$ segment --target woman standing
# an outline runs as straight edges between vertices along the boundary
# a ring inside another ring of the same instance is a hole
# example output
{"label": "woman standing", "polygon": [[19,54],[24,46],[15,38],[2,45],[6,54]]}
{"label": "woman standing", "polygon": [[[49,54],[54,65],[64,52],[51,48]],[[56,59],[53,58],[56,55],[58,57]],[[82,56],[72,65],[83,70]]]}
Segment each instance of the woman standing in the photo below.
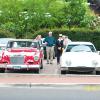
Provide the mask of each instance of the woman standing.
{"label": "woman standing", "polygon": [[60,64],[60,57],[62,53],[63,47],[63,43],[62,34],[59,34],[59,37],[56,43],[57,53],[57,64]]}
{"label": "woman standing", "polygon": [[63,47],[66,48],[66,45],[70,42],[72,41],[68,38],[69,37],[64,35],[62,36],[63,40]]}

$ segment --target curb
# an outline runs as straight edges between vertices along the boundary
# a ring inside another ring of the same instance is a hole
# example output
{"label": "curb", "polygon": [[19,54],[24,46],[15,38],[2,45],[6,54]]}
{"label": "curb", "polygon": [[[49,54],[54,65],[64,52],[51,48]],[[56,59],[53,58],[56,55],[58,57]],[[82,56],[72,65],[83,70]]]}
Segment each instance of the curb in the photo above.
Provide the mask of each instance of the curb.
{"label": "curb", "polygon": [[96,83],[90,83],[92,84],[88,83],[83,83],[85,84],[81,83],[16,83],[18,84],[14,83],[10,83],[4,84],[6,83],[0,83],[0,87],[24,87],[29,88],[36,87],[40,88],[38,87],[59,87],[60,88],[64,87],[68,87],[72,86],[70,87],[77,86],[99,86],[100,89],[100,84]]}
{"label": "curb", "polygon": [[33,74],[0,74],[0,87],[30,87],[28,88],[37,87],[63,87],[74,86],[78,86],[83,85],[81,86],[88,85],[100,85],[100,76],[96,75],[98,76],[94,75],[49,75],[41,74],[43,75]]}
{"label": "curb", "polygon": [[25,74],[13,73],[15,74],[9,73],[2,73],[4,74],[0,73],[0,77],[6,77],[4,76],[8,77],[12,77],[13,75],[13,77],[20,76],[18,77],[25,76],[41,76],[39,77],[44,76],[50,77],[48,76],[52,77],[50,76],[54,77],[52,76],[63,77],[92,77],[90,76],[95,77],[100,77],[100,75],[86,75],[88,74],[84,75],[85,74],[81,75],[77,74],[78,75],[74,74],[63,74],[65,75],[57,74]]}

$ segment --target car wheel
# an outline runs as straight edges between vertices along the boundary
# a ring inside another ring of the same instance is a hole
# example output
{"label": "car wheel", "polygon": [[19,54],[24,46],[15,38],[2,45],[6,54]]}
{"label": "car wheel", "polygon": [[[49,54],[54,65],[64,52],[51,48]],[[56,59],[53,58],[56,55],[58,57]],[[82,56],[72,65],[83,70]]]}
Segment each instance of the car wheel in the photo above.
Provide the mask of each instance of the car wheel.
{"label": "car wheel", "polygon": [[66,70],[61,70],[61,74],[66,74]]}
{"label": "car wheel", "polygon": [[41,60],[40,70],[41,69],[43,69],[43,61]]}
{"label": "car wheel", "polygon": [[100,71],[96,71],[96,74],[99,75],[100,75]]}
{"label": "car wheel", "polygon": [[4,73],[5,71],[5,69],[0,69],[0,73]]}
{"label": "car wheel", "polygon": [[40,68],[36,69],[33,71],[37,74],[41,73],[40,72],[40,69],[38,69]]}
{"label": "car wheel", "polygon": [[94,75],[96,75],[96,70],[93,70],[92,73]]}

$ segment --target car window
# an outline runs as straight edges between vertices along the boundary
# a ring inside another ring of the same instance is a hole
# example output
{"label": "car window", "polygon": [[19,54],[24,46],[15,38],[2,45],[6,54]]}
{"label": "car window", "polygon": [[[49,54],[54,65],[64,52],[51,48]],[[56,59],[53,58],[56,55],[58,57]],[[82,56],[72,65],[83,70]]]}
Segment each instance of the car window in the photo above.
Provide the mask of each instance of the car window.
{"label": "car window", "polygon": [[38,46],[37,42],[32,42],[31,47],[35,48],[39,47]]}

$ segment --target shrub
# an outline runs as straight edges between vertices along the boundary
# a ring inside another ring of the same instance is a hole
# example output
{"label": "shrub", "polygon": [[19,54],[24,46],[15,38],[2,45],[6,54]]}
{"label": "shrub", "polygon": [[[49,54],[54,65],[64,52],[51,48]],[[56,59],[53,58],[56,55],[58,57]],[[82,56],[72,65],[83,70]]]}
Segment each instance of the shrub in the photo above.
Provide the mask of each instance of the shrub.
{"label": "shrub", "polygon": [[0,29],[0,38],[6,38],[10,37],[15,38],[15,34],[6,30],[4,30]]}
{"label": "shrub", "polygon": [[48,32],[51,31],[53,32],[53,36],[56,38],[58,38],[58,35],[61,34],[66,35],[73,41],[89,41],[93,43],[94,43],[95,47],[96,45],[97,50],[100,50],[100,43],[99,45],[100,41],[100,30],[93,30],[82,28],[73,28],[69,30],[70,29],[62,28],[58,28],[60,29],[56,28],[54,29],[44,29],[37,31],[33,34],[32,38],[34,38],[39,34],[43,36],[41,37],[46,37]]}

